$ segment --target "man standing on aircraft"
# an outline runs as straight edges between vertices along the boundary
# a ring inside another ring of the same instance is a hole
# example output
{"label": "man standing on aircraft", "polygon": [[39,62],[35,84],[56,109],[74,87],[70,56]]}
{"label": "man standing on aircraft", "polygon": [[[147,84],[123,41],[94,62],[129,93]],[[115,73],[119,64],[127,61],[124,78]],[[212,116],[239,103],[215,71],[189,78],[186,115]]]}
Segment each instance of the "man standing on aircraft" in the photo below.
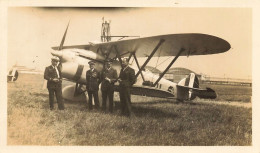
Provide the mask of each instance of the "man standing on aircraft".
{"label": "man standing on aircraft", "polygon": [[102,34],[101,39],[102,37],[102,42],[109,42],[110,40],[110,36],[109,38],[110,34],[110,22],[109,24],[106,20],[104,24],[104,20],[103,19],[102,28]]}
{"label": "man standing on aircraft", "polygon": [[109,112],[112,113],[113,111],[113,104],[114,88],[114,84],[117,78],[118,77],[117,72],[114,68],[111,67],[112,63],[112,60],[107,59],[105,63],[105,66],[101,74],[101,78],[102,82],[101,84],[102,98],[102,110],[105,111],[106,111],[106,106],[107,96],[109,100]]}
{"label": "man standing on aircraft", "polygon": [[131,114],[131,100],[130,89],[135,82],[136,80],[135,76],[135,72],[134,69],[130,68],[128,65],[128,60],[129,59],[126,58],[122,59],[122,69],[121,69],[118,81],[119,81],[119,90],[121,106],[121,111],[122,115],[129,116],[130,118]]}
{"label": "man standing on aircraft", "polygon": [[89,101],[89,109],[92,110],[92,95],[94,98],[95,108],[98,109],[99,109],[99,105],[98,92],[99,88],[100,78],[99,72],[95,69],[95,62],[93,61],[92,61],[88,62],[88,63],[90,67],[90,71],[89,69],[86,73],[86,88],[88,93]]}
{"label": "man standing on aircraft", "polygon": [[62,96],[62,80],[61,71],[60,67],[57,66],[58,61],[59,63],[59,58],[55,56],[53,57],[52,58],[52,65],[46,67],[44,74],[44,79],[48,80],[47,81],[47,86],[49,93],[49,98],[50,110],[53,110],[54,108],[54,94],[55,94],[57,101],[59,110],[64,110],[64,106]]}

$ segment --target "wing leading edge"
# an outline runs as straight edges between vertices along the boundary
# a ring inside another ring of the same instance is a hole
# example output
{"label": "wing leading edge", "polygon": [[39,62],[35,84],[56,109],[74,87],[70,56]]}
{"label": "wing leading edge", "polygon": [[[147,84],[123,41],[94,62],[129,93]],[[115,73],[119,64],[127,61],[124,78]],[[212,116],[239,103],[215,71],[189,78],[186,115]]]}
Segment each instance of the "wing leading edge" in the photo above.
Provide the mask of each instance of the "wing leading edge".
{"label": "wing leading edge", "polygon": [[[122,55],[129,52],[136,52],[136,57],[145,57],[150,54],[155,47],[161,40],[165,40],[154,55],[154,57],[163,56],[176,56],[181,49],[185,49],[184,50],[181,55],[182,56],[202,55],[215,54],[222,53],[228,51],[231,47],[229,43],[225,40],[215,36],[205,34],[193,33],[189,33],[185,34],[173,34],[156,36],[140,38],[108,42],[104,43],[100,43],[84,45],[64,46],[63,49],[77,48],[80,49],[90,50],[94,52],[105,51],[110,50],[114,45],[123,57],[127,57],[129,55]],[[52,47],[52,49],[56,50],[60,47]]]}

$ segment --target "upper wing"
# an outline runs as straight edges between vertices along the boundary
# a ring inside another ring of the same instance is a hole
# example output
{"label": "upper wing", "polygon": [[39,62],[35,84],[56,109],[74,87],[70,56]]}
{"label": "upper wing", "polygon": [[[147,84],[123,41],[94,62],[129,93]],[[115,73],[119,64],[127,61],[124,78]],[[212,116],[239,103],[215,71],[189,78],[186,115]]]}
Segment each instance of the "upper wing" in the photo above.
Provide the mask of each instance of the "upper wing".
{"label": "upper wing", "polygon": [[[148,56],[162,39],[165,40],[154,55],[155,56],[176,56],[183,47],[184,51],[180,56],[198,55],[202,55],[213,54],[221,53],[229,50],[231,46],[228,42],[220,38],[210,35],[204,34],[188,33],[186,34],[173,34],[156,36],[133,39],[114,41],[103,43],[92,44],[84,45],[68,46],[64,46],[63,49],[76,48],[82,49],[89,50],[99,53],[99,51],[106,52],[112,48],[112,46],[116,46],[117,49],[123,57],[128,55],[123,54],[131,52],[136,52],[136,57],[144,57]],[[53,47],[54,51],[58,49],[58,47]]]}

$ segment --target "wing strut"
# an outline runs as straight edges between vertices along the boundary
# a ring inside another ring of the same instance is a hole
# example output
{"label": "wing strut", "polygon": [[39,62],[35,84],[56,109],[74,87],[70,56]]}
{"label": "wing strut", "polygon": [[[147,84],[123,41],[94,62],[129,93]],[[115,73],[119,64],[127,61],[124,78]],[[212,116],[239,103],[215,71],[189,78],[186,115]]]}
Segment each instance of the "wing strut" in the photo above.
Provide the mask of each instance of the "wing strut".
{"label": "wing strut", "polygon": [[159,77],[153,85],[154,86],[156,86],[161,79],[169,69],[174,63],[185,49],[181,48],[177,55],[175,57],[163,72],[164,73],[161,73]]}
{"label": "wing strut", "polygon": [[[136,56],[135,52],[134,52],[130,53],[130,54],[128,58],[128,60],[129,62],[132,56],[133,56],[137,66],[139,70],[141,69],[138,61]],[[145,79],[142,72],[140,72],[142,77],[143,81],[145,81]]]}
{"label": "wing strut", "polygon": [[[113,60],[117,60],[115,59],[118,58],[121,65],[121,69],[123,66],[122,67],[122,62],[121,55],[119,53],[116,45],[112,45],[114,46],[110,46],[112,47],[110,48],[108,53],[105,59],[106,61],[108,59],[111,52],[114,51],[116,52],[116,56],[117,57],[113,58]],[[125,54],[129,54],[127,53],[129,52],[125,53]]]}
{"label": "wing strut", "polygon": [[160,40],[160,41],[149,56],[148,57],[144,64],[142,66],[137,73],[135,77],[137,78],[138,76],[142,71],[148,63],[158,49],[165,40],[163,39]]}
{"label": "wing strut", "polygon": [[[139,70],[140,70],[140,66],[139,63],[135,54],[135,53],[134,51],[133,56],[135,61],[137,65]],[[143,81],[145,81],[145,79],[142,72],[140,72],[142,77]]]}
{"label": "wing strut", "polygon": [[121,57],[118,51],[117,46],[114,45],[114,48],[116,52],[116,55],[120,62],[121,66],[121,68],[123,68],[122,61]]}

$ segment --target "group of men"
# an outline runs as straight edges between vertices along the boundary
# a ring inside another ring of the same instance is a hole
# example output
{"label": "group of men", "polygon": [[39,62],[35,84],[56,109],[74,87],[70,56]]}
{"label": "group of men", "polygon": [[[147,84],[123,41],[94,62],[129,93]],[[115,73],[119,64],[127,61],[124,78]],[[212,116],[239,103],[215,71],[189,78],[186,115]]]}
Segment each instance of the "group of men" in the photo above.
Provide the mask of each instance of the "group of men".
{"label": "group of men", "polygon": [[[115,82],[119,82],[119,91],[121,107],[121,114],[125,116],[131,116],[131,104],[130,89],[135,82],[136,81],[134,69],[128,66],[128,59],[124,58],[122,61],[122,68],[118,77],[117,71],[112,67],[112,60],[106,60],[103,70],[100,73],[95,67],[95,62],[93,61],[88,62],[90,69],[86,73],[86,88],[89,98],[88,102],[88,106],[89,110],[93,109],[92,101],[92,97],[94,98],[95,108],[98,109],[100,108],[98,94],[99,86],[101,83],[102,99],[102,111],[106,111],[106,105],[107,98],[109,102],[109,106],[108,110],[112,113],[114,104],[113,100],[115,87],[114,86]],[[57,100],[59,110],[64,110],[64,106],[62,98],[62,79],[61,68],[56,64],[60,61],[58,57],[53,57],[51,66],[46,67],[44,74],[44,79],[48,80],[47,82],[47,86],[49,93],[49,97],[50,109],[53,110],[54,106],[54,93]]]}

